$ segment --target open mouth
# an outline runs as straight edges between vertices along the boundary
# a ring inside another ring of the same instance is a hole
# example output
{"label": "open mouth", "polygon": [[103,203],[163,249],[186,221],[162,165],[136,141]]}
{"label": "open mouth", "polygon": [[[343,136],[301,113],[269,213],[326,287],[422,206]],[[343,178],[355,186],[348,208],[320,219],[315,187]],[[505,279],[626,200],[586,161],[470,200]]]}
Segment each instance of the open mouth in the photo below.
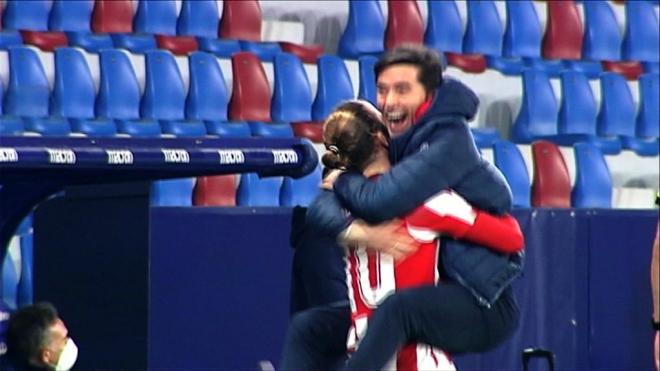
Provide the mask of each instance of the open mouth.
{"label": "open mouth", "polygon": [[403,112],[389,112],[391,113],[386,113],[385,117],[390,127],[390,130],[395,133],[402,129],[404,125],[407,120],[407,115]]}

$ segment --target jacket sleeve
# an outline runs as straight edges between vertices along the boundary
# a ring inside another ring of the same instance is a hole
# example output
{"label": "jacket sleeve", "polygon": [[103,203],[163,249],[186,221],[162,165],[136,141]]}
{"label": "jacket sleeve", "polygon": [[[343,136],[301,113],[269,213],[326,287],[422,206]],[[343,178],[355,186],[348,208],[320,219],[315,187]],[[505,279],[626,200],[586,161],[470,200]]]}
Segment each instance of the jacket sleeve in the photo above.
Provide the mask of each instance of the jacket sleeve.
{"label": "jacket sleeve", "polygon": [[462,121],[442,123],[430,135],[427,148],[406,158],[397,164],[388,172],[376,180],[368,180],[360,174],[353,172],[344,173],[337,180],[334,186],[334,190],[342,204],[348,208],[352,213],[370,223],[379,223],[408,213],[427,199],[441,190],[452,187],[480,165],[481,159],[468,128]]}
{"label": "jacket sleeve", "polygon": [[322,190],[316,198],[310,205],[307,211],[306,218],[306,222],[314,229],[321,233],[336,237],[354,220],[350,215],[342,206],[332,191]]}

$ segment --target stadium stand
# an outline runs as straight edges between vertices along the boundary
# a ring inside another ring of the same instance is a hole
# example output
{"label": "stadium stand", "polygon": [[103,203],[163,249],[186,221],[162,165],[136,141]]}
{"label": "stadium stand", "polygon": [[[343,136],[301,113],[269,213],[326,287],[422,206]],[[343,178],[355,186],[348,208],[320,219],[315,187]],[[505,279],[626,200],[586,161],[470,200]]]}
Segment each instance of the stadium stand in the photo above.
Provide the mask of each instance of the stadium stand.
{"label": "stadium stand", "polygon": [[494,164],[498,167],[505,177],[511,188],[513,196],[513,207],[530,207],[530,195],[531,189],[530,178],[525,164],[525,160],[516,145],[511,142],[503,140],[496,140],[493,145]]}
{"label": "stadium stand", "polygon": [[378,59],[372,56],[364,56],[359,58],[359,83],[358,98],[370,101],[372,104],[376,105],[377,94],[376,81],[374,69],[376,63]]}
{"label": "stadium stand", "polygon": [[229,104],[229,116],[230,120],[245,121],[270,122],[271,106],[271,100],[269,83],[264,70],[259,60],[254,54],[247,52],[239,52],[232,55],[232,70],[233,86],[232,95]]}
{"label": "stadium stand", "polygon": [[339,41],[337,53],[341,57],[345,59],[356,59],[363,55],[377,55],[383,52],[384,48],[385,22],[378,0],[367,0],[363,1],[353,1],[349,2],[349,7],[347,23]]}
{"label": "stadium stand", "polygon": [[403,0],[399,1],[388,1],[388,15],[385,33],[385,49],[392,49],[403,44],[422,44],[424,36],[424,26],[418,5],[416,0]]}
{"label": "stadium stand", "polygon": [[312,119],[315,121],[323,121],[341,101],[354,98],[355,96],[350,76],[343,60],[336,56],[330,55],[324,55],[318,59],[318,83],[317,92],[312,107]]}

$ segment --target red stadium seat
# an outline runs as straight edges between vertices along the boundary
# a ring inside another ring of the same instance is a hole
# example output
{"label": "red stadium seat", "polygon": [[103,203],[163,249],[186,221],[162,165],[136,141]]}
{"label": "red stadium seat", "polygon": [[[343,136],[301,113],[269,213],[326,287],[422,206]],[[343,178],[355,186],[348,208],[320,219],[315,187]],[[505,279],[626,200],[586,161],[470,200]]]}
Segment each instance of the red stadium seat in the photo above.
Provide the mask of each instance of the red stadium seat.
{"label": "red stadium seat", "polygon": [[323,123],[318,121],[312,121],[310,122],[296,122],[291,124],[293,131],[295,137],[303,137],[308,139],[315,143],[323,143]]}
{"label": "red stadium seat", "polygon": [[258,0],[243,0],[241,1],[223,1],[223,11],[219,29],[219,35],[221,38],[236,39],[252,41],[261,41],[261,29],[262,15],[260,6]]}
{"label": "red stadium seat", "polygon": [[226,175],[198,177],[194,190],[193,197],[193,205],[198,206],[236,206],[236,190],[237,184],[236,179],[236,175],[229,174]]}
{"label": "red stadium seat", "polygon": [[578,9],[574,1],[569,0],[563,1],[547,1],[547,8],[548,13],[546,30],[543,40],[542,53],[544,58],[551,59],[566,59],[577,60],[581,59],[582,54],[583,36],[583,26]]}
{"label": "red stadium seat", "polygon": [[92,30],[96,33],[133,33],[133,9],[131,0],[96,0],[92,16]]}
{"label": "red stadium seat", "polygon": [[44,51],[53,52],[58,47],[64,47],[68,45],[68,40],[66,35],[64,32],[52,31],[34,31],[22,30],[20,31],[24,44],[33,45]]}
{"label": "red stadium seat", "polygon": [[198,43],[196,38],[191,36],[175,36],[159,35],[155,35],[157,45],[159,49],[164,49],[168,50],[175,55],[181,55],[186,56],[193,52],[198,50]]}
{"label": "red stadium seat", "polygon": [[420,11],[416,0],[388,0],[388,18],[385,36],[385,48],[390,49],[394,48],[402,44],[407,43],[422,44],[424,37],[424,26]]}
{"label": "red stadium seat", "polygon": [[563,156],[556,145],[548,141],[543,140],[532,143],[532,152],[534,175],[532,185],[532,207],[550,207],[569,208],[571,203],[571,183],[569,173]]}
{"label": "red stadium seat", "polygon": [[603,61],[602,64],[604,70],[621,74],[628,80],[638,80],[640,75],[644,72],[643,67],[641,63],[637,61],[621,61],[617,62],[613,61]]}
{"label": "red stadium seat", "polygon": [[466,72],[473,73],[480,73],[485,71],[487,67],[487,63],[485,57],[480,54],[461,54],[449,52],[446,52],[445,55],[447,59],[447,63],[460,69]]}
{"label": "red stadium seat", "polygon": [[323,54],[324,50],[322,46],[314,45],[309,45],[303,46],[289,42],[279,42],[282,51],[290,53],[296,55],[303,63],[316,64],[319,57]]}
{"label": "red stadium seat", "polygon": [[259,59],[254,54],[247,52],[239,52],[232,55],[233,86],[233,90],[229,105],[229,119],[235,121],[246,121],[271,122],[271,96],[269,84],[264,70]]}

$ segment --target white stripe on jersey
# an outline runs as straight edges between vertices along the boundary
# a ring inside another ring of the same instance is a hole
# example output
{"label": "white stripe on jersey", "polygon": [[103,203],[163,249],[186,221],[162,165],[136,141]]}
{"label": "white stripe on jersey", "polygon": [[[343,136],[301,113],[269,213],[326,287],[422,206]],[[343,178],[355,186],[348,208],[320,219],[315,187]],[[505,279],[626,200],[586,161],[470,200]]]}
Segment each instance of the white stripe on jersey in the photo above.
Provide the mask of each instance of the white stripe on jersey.
{"label": "white stripe on jersey", "polygon": [[474,224],[477,215],[476,212],[470,204],[458,194],[452,191],[443,191],[428,199],[423,206],[427,208],[431,211],[441,216],[449,215],[455,218],[460,219],[471,225]]}
{"label": "white stripe on jersey", "polygon": [[441,371],[456,371],[456,368],[454,364],[446,355],[443,351],[426,344],[417,344],[416,348],[417,358],[417,370]]}

